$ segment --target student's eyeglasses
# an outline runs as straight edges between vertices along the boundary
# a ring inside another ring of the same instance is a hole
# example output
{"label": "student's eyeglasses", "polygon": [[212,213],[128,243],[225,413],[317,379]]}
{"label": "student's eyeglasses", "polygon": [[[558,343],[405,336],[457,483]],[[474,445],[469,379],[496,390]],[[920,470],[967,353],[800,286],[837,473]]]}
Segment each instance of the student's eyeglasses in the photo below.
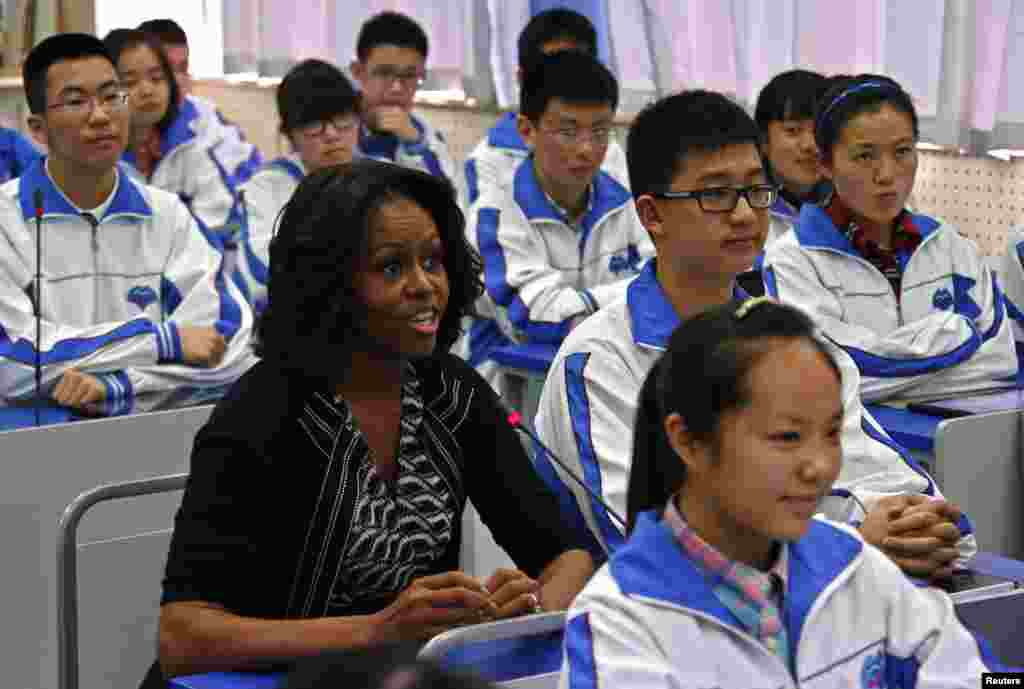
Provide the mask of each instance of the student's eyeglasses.
{"label": "student's eyeglasses", "polygon": [[397,82],[404,88],[418,88],[423,85],[424,79],[424,72],[418,69],[406,70],[400,70],[390,66],[380,66],[370,70],[369,75],[370,79],[389,86]]}
{"label": "student's eyeglasses", "polygon": [[774,186],[766,184],[759,184],[746,187],[712,187],[691,191],[668,191],[652,194],[658,198],[673,199],[696,199],[702,211],[719,213],[730,212],[734,211],[739,201],[740,196],[744,197],[752,209],[768,209],[775,201],[779,190]]}
{"label": "student's eyeglasses", "polygon": [[357,119],[353,116],[349,115],[332,117],[331,118],[314,122],[298,127],[298,130],[304,135],[309,137],[320,138],[326,134],[328,122],[332,126],[337,133],[343,135],[350,133],[356,129],[358,125]]}
{"label": "student's eyeglasses", "polygon": [[599,126],[591,129],[578,127],[565,127],[554,129],[542,129],[542,131],[552,137],[562,145],[568,147],[581,144],[588,140],[596,146],[603,146],[609,143],[611,136],[611,128],[606,126]]}
{"label": "student's eyeglasses", "polygon": [[70,114],[84,116],[91,115],[95,107],[100,106],[106,113],[114,113],[123,110],[128,106],[129,94],[127,90],[117,89],[90,96],[82,95],[75,95],[48,106],[48,110],[58,110]]}

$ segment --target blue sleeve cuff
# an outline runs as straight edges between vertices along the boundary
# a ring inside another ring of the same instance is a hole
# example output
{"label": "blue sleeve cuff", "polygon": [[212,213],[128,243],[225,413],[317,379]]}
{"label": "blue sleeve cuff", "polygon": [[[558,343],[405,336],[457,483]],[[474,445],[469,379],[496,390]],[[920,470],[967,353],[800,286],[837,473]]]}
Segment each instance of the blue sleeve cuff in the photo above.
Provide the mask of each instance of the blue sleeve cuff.
{"label": "blue sleeve cuff", "polygon": [[156,334],[158,347],[158,362],[161,364],[174,363],[184,363],[183,352],[179,334],[175,323],[169,321],[158,326]]}
{"label": "blue sleeve cuff", "polygon": [[126,372],[122,371],[115,371],[117,372],[105,373],[96,375],[96,378],[104,385],[106,392],[106,399],[108,403],[124,402],[132,399],[133,395],[133,389],[129,378]]}

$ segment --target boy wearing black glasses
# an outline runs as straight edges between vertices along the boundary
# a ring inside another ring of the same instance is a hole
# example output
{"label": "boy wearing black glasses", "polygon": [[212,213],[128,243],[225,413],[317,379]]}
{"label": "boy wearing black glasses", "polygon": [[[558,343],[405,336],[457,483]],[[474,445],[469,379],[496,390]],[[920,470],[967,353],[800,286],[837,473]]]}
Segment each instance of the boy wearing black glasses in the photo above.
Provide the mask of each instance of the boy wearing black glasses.
{"label": "boy wearing black glasses", "polygon": [[446,178],[457,187],[461,185],[455,165],[443,136],[426,122],[412,114],[415,96],[425,77],[429,43],[426,34],[412,18],[396,12],[381,12],[364,23],[357,38],[357,59],[350,64],[351,73],[360,86],[363,126],[359,138],[359,151],[361,156],[400,164]]}
{"label": "boy wearing black glasses", "polygon": [[349,81],[335,65],[317,59],[308,59],[299,63],[286,74],[277,89],[276,98],[280,121],[279,131],[286,137],[292,150],[289,154],[276,158],[259,170],[243,185],[246,214],[243,219],[242,246],[237,255],[237,276],[247,299],[258,317],[266,305],[269,264],[269,246],[279,214],[304,177],[323,167],[347,163],[353,160],[358,137],[358,96]]}
{"label": "boy wearing black glasses", "polygon": [[[663,353],[672,333],[681,322],[709,309],[747,297],[735,281],[761,251],[769,225],[769,209],[778,196],[776,188],[769,184],[757,146],[760,132],[741,107],[720,94],[706,91],[688,91],[662,99],[639,114],[630,129],[627,150],[631,189],[639,216],[654,242],[658,254],[629,285],[626,298],[585,321],[565,340],[548,373],[534,426],[545,445],[567,463],[617,512],[625,516],[637,402],[644,379]],[[948,572],[948,566],[957,556],[958,531],[952,527],[945,542],[925,564],[895,556],[925,539],[912,537],[907,526],[922,517],[900,518],[904,510],[934,498],[923,494],[934,489],[931,480],[902,459],[905,451],[890,440],[860,404],[858,371],[852,360],[837,348],[835,358],[842,374],[843,420],[840,438],[844,463],[832,495],[818,506],[829,518],[858,524],[866,541],[882,548],[911,572],[929,576]],[[572,509],[562,517],[586,529],[611,554],[625,537],[608,513],[541,453],[535,463],[549,484]],[[802,429],[793,427],[785,442],[799,442]]]}
{"label": "boy wearing black glasses", "polygon": [[[130,112],[127,92],[120,83],[109,53],[97,38],[84,34],[58,34],[39,43],[27,57],[23,69],[30,128],[35,139],[49,150],[46,158],[31,165],[19,178],[0,187],[0,267],[0,394],[5,398],[26,398],[35,395],[34,364],[41,364],[41,394],[67,406],[78,407],[104,401],[117,405],[141,392],[230,383],[256,361],[249,348],[252,316],[234,285],[220,273],[221,254],[207,241],[183,203],[175,195],[136,182],[119,170],[118,162],[128,142]],[[36,288],[37,222],[41,224],[41,290]],[[36,336],[36,308],[40,316],[40,340]]]}
{"label": "boy wearing black glasses", "polygon": [[517,128],[530,153],[506,184],[492,186],[471,206],[467,236],[483,257],[486,293],[482,297],[467,338],[468,359],[500,394],[504,387],[499,367],[489,357],[494,348],[516,341],[557,344],[584,318],[625,294],[625,286],[653,252],[651,241],[635,214],[628,189],[601,168],[609,144],[618,97],[617,81],[606,67],[590,55],[579,51],[562,51],[542,59],[525,75]]}

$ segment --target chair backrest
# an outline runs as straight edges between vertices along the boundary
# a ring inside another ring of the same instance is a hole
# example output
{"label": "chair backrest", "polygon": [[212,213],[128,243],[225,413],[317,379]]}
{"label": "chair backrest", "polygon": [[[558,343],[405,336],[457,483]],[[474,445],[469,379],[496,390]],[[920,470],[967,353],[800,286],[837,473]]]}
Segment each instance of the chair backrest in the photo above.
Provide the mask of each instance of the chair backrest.
{"label": "chair backrest", "polygon": [[420,652],[419,657],[441,663],[445,667],[460,667],[472,669],[476,674],[490,681],[503,683],[503,686],[538,688],[551,686],[551,676],[556,678],[562,662],[562,646],[566,615],[564,611],[525,616],[486,624],[475,625],[449,631],[430,640]]}
{"label": "chair backrest", "polygon": [[[155,648],[153,634],[158,613],[156,602],[159,584],[158,568],[165,560],[169,535],[165,532],[157,534],[149,533],[127,538],[93,544],[96,548],[82,548],[92,558],[104,561],[102,575],[106,578],[105,585],[121,593],[116,598],[118,619],[113,621],[120,636],[112,640],[108,638],[108,630],[95,630],[88,638],[102,637],[105,643],[125,641],[122,652],[123,662],[134,662],[145,668],[150,662]],[[58,689],[79,689],[79,562],[80,548],[77,538],[77,531],[82,518],[89,509],[101,502],[183,490],[188,474],[177,474],[102,486],[83,493],[70,503],[59,521],[57,551],[57,595]],[[109,580],[112,561],[123,576],[116,581]],[[140,670],[134,674],[136,683],[143,676]],[[111,611],[105,610],[105,618],[111,621]],[[140,596],[132,596],[133,591],[141,592]]]}
{"label": "chair backrest", "polygon": [[1024,559],[1024,511],[1020,497],[1024,487],[1022,459],[1022,411],[1002,411],[944,420],[938,426],[934,441],[935,461],[933,474],[944,495],[958,504],[972,521],[979,549],[1017,559]]}

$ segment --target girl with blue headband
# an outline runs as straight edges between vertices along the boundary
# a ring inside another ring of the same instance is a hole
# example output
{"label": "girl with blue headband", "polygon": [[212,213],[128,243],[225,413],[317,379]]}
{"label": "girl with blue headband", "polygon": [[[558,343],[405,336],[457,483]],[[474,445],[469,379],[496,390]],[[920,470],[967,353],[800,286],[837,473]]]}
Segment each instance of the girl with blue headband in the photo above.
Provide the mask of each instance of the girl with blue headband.
{"label": "girl with blue headband", "polygon": [[1013,340],[1000,287],[976,245],[944,220],[910,212],[906,207],[917,172],[918,117],[909,94],[895,81],[878,75],[838,79],[820,101],[815,119],[815,134],[823,175],[833,183],[833,195],[820,205],[804,205],[794,232],[767,248],[764,275],[770,294],[807,311],[830,338],[846,349],[861,370],[863,400],[875,401],[897,397],[960,393],[990,387],[1018,372]]}

